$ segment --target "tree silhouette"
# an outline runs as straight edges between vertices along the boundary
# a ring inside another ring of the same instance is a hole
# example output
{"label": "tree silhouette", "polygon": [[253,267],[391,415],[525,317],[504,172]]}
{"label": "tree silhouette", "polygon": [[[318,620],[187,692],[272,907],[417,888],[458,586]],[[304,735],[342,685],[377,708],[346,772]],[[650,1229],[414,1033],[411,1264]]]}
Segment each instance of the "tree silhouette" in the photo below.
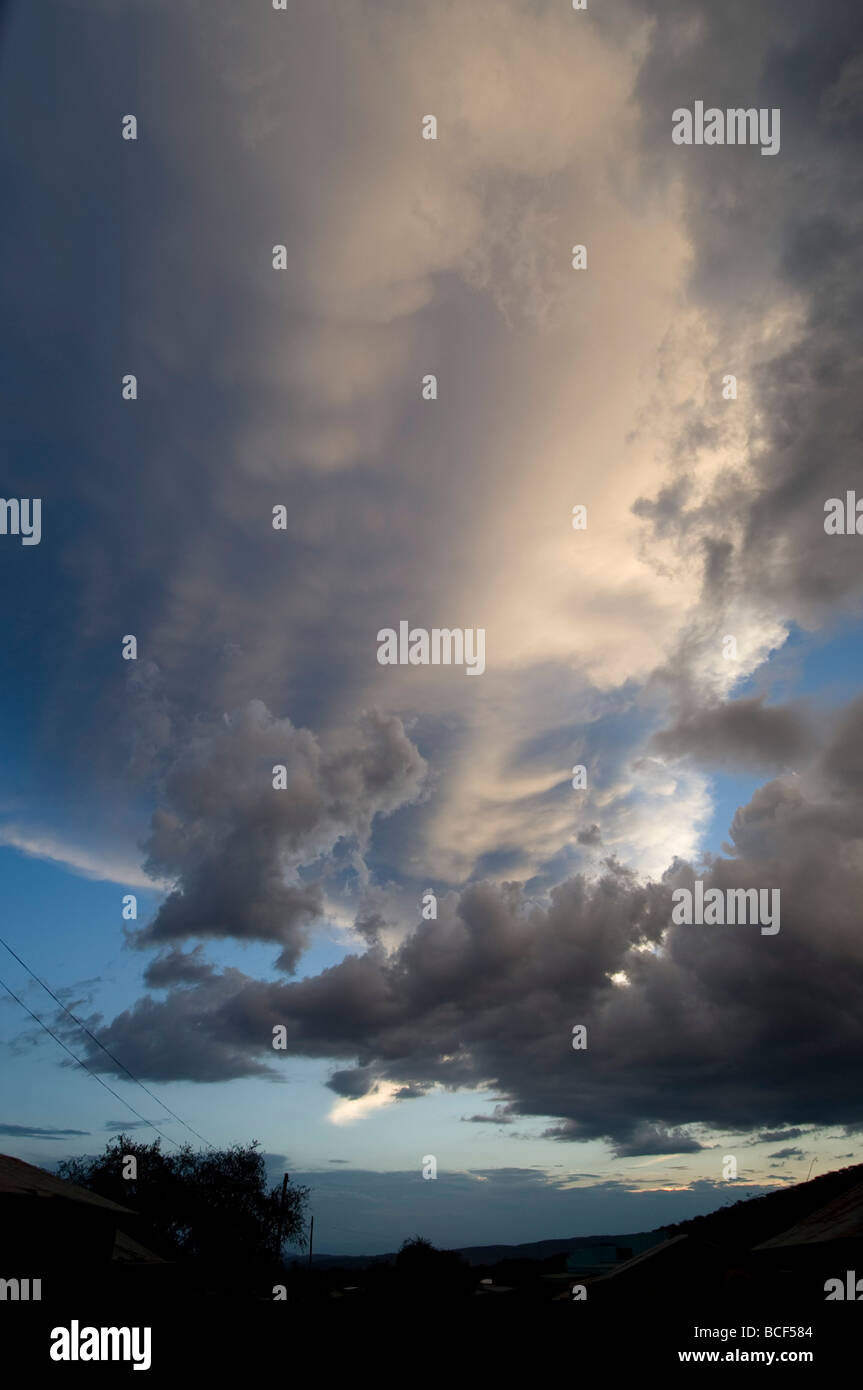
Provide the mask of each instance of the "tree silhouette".
{"label": "tree silhouette", "polygon": [[473,1285],[473,1274],[464,1259],[455,1251],[440,1250],[419,1235],[404,1240],[393,1264],[399,1285],[407,1292],[446,1295],[457,1295],[465,1292]]}
{"label": "tree silhouette", "polygon": [[[161,1152],[161,1139],[145,1145],[122,1133],[109,1142],[100,1156],[65,1161],[58,1166],[59,1176],[130,1208],[141,1216],[155,1250],[171,1259],[190,1260],[244,1268],[269,1266],[282,1255],[277,1245],[306,1245],[305,1212],[309,1188],[288,1184],[282,1201],[281,1186],[267,1187],[264,1161],[257,1142],[197,1153],[187,1144],[171,1155]],[[136,1158],[137,1177],[123,1178],[125,1158]]]}

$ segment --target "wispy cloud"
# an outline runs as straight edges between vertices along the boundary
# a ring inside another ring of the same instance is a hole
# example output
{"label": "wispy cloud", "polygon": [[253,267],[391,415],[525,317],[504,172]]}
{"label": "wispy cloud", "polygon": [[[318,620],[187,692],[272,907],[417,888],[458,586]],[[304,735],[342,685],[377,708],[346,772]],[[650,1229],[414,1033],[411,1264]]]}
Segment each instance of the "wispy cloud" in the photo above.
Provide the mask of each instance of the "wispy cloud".
{"label": "wispy cloud", "polygon": [[48,832],[25,830],[13,824],[0,825],[0,844],[17,850],[29,856],[58,864],[78,875],[92,880],[111,882],[134,888],[163,891],[170,887],[170,882],[149,877],[139,863],[87,848],[72,845]]}

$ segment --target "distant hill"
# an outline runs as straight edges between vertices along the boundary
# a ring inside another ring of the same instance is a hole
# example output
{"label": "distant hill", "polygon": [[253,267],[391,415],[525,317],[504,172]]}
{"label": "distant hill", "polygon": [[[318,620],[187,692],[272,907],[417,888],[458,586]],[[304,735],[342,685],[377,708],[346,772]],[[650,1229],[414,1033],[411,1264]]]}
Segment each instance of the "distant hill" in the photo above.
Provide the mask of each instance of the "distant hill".
{"label": "distant hill", "polygon": [[[559,1239],[552,1239],[513,1245],[501,1244],[458,1248],[456,1252],[471,1266],[492,1265],[504,1260],[529,1260],[542,1261],[559,1254],[567,1254],[570,1250],[596,1246],[610,1246],[631,1247],[637,1244],[644,1233],[581,1236]],[[373,1256],[354,1256],[314,1255],[315,1267],[332,1267],[359,1268],[395,1260],[395,1252]]]}

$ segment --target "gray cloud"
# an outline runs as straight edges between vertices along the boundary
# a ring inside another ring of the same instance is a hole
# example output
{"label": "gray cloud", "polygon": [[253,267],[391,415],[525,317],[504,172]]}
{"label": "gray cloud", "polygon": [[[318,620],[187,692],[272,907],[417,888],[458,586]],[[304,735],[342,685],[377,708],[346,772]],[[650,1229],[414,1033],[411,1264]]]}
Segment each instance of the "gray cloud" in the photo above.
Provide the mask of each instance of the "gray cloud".
{"label": "gray cloud", "polygon": [[[728,371],[739,377],[740,401],[723,402],[717,386],[712,404],[699,411],[694,400],[676,440],[677,477],[638,510],[657,535],[689,551],[702,548],[706,604],[720,611],[741,596],[807,628],[856,603],[862,583],[854,538],[828,537],[823,530],[824,502],[854,486],[860,414],[852,377],[861,349],[861,223],[863,207],[858,183],[848,178],[863,129],[859,96],[863,19],[858,9],[830,2],[815,16],[805,0],[766,0],[756,15],[745,2],[716,8],[669,0],[656,6],[650,53],[639,74],[638,91],[645,118],[645,141],[655,154],[654,173],[684,175],[685,215],[695,254],[691,290],[710,317],[716,344],[707,366],[715,383]],[[695,92],[709,104],[782,108],[782,151],[774,161],[752,156],[752,150],[689,151],[672,147],[667,131],[673,107],[691,104]],[[730,440],[731,415],[749,402],[758,409],[758,440],[746,449],[744,469],[730,459],[707,496],[695,501],[684,477],[705,445],[708,426]],[[766,348],[755,341],[769,301],[788,316],[789,332]],[[760,722],[769,743],[792,747],[799,732],[778,717]]]}
{"label": "gray cloud", "polygon": [[602,844],[602,840],[600,828],[597,824],[592,824],[589,828],[579,831],[577,837],[578,844],[593,846]]}
{"label": "gray cloud", "polygon": [[[823,1123],[859,1124],[863,1118],[853,1081],[860,1063],[863,963],[856,923],[863,882],[855,847],[863,836],[863,817],[852,767],[863,735],[863,699],[847,709],[831,742],[802,779],[768,782],[733,819],[734,858],[717,858],[698,871],[707,886],[779,888],[782,930],[767,938],[754,926],[714,927],[671,926],[671,890],[693,882],[694,868],[679,862],[658,882],[644,883],[611,861],[595,883],[578,876],[552,890],[546,905],[531,901],[519,884],[476,883],[444,901],[437,921],[421,921],[392,953],[374,947],[294,985],[257,982],[232,971],[172,993],[159,1005],[145,999],[103,1031],[102,1038],[140,1074],[212,1079],[259,1072],[274,1022],[286,1025],[289,1051],[301,1056],[353,1058],[360,1065],[335,1073],[328,1084],[342,1096],[363,1096],[385,1080],[401,1086],[490,1087],[504,1097],[508,1116],[549,1116],[558,1121],[550,1135],[565,1141],[607,1137],[620,1155],[696,1152],[702,1145],[688,1125],[776,1130]],[[164,1045],[181,1027],[210,1042],[204,1049]],[[573,1051],[570,1036],[574,1022],[588,1025],[588,1050]],[[610,983],[622,971],[629,985]]]}
{"label": "gray cloud", "polygon": [[[106,1029],[98,1015],[87,1021],[106,1046],[112,1046],[108,1038],[122,1039],[130,1051],[122,1060],[136,1075],[157,1080],[175,1079],[179,1069],[201,1082],[216,1082],[231,1076],[275,1077],[278,1073],[270,1063],[258,1059],[223,1033],[216,1016],[220,1002],[239,995],[250,981],[240,971],[228,969],[194,987],[173,990],[164,1004],[145,996],[115,1018]],[[270,1027],[267,1043],[272,1057],[272,1031]],[[208,999],[202,1013],[201,1006],[204,993]],[[178,1070],[177,1057],[184,1059]],[[92,1048],[103,1059],[102,1051]]]}
{"label": "gray cloud", "polygon": [[335,1073],[330,1076],[326,1084],[331,1089],[338,1095],[353,1099],[359,1098],[369,1093],[375,1085],[375,1079],[373,1075],[365,1074],[359,1069],[347,1069]]}
{"label": "gray cloud", "polygon": [[740,770],[762,769],[783,770],[812,749],[813,737],[809,722],[796,710],[789,707],[765,707],[762,696],[732,700],[727,703],[683,713],[670,728],[657,733],[652,740],[654,750],[663,757],[672,758],[688,755],[707,766]]}
{"label": "gray cloud", "polygon": [[[121,1133],[138,1129],[149,1129],[153,1127],[151,1122],[143,1120],[137,1121],[107,1121],[104,1126],[104,1129],[109,1132],[119,1132]],[[171,1122],[171,1116],[165,1116],[158,1119],[159,1124]]]}
{"label": "gray cloud", "polygon": [[[316,1249],[328,1254],[370,1254],[396,1251],[407,1236],[435,1232],[435,1243],[445,1248],[499,1243],[504,1229],[512,1242],[533,1242],[540,1231],[549,1238],[648,1230],[714,1210],[721,1196],[727,1196],[727,1185],[702,1180],[676,1192],[650,1191],[615,1181],[592,1182],[573,1188],[565,1175],[552,1175],[529,1169],[480,1169],[470,1173],[449,1172],[440,1164],[436,1182],[424,1182],[420,1172],[356,1170],[292,1172],[292,1179],[311,1188],[316,1221]],[[760,1195],[780,1184],[746,1188],[749,1195]]]}
{"label": "gray cloud", "polygon": [[[323,914],[323,893],[319,883],[299,880],[299,870],[318,865],[343,840],[353,840],[360,851],[366,846],[375,814],[387,814],[419,795],[426,766],[398,718],[374,712],[365,715],[357,729],[332,740],[325,750],[310,732],[273,717],[260,702],[254,702],[221,723],[201,730],[181,749],[165,777],[162,802],[153,815],[146,868],[155,876],[178,880],[151,923],[131,937],[139,949],[194,936],[273,941],[281,944],[280,968],[291,972],[307,942],[307,926]],[[172,972],[185,971],[185,979],[204,967],[173,954],[151,967],[150,983],[165,982]],[[274,789],[273,768],[286,767],[286,787]]]}
{"label": "gray cloud", "polygon": [[754,1144],[769,1143],[788,1141],[801,1137],[809,1131],[796,1127],[777,1130],[760,1132],[751,1142]]}
{"label": "gray cloud", "polygon": [[178,948],[174,948],[158,957],[147,966],[144,975],[145,984],[154,989],[162,989],[178,983],[193,983],[212,978],[215,972],[214,967],[203,958],[203,945],[199,945],[189,952],[184,952]]}
{"label": "gray cloud", "polygon": [[477,1114],[462,1117],[464,1122],[500,1125],[508,1125],[513,1123],[512,1117],[508,1114],[506,1106],[497,1103],[491,1114]]}
{"label": "gray cloud", "polygon": [[639,1124],[626,1140],[615,1145],[614,1152],[619,1157],[626,1157],[650,1154],[689,1153],[700,1151],[703,1146],[695,1139],[679,1130],[673,1130],[661,1125],[647,1124]]}
{"label": "gray cloud", "polygon": [[25,1138],[53,1139],[74,1136],[83,1136],[88,1135],[89,1131],[73,1129],[64,1129],[44,1128],[3,1123],[0,1127],[0,1134],[8,1137]]}
{"label": "gray cloud", "polygon": [[[613,1153],[618,1157],[697,1152],[703,1147],[698,1141],[681,1131],[648,1122],[640,1122],[628,1128],[624,1137],[613,1140]],[[543,1137],[563,1142],[571,1142],[582,1137],[582,1129],[577,1121],[570,1120],[545,1131]]]}

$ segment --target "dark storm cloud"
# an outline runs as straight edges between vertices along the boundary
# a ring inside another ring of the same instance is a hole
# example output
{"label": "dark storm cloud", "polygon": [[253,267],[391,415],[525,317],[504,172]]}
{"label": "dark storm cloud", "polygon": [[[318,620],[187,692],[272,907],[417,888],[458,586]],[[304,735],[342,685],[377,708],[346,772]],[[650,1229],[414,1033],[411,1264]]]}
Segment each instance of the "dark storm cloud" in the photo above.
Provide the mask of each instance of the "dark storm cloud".
{"label": "dark storm cloud", "polygon": [[751,1142],[752,1144],[773,1143],[793,1140],[803,1136],[807,1131],[797,1127],[771,1131],[765,1131],[755,1136]]}
{"label": "dark storm cloud", "polygon": [[[258,982],[232,972],[170,994],[162,1005],[145,999],[101,1034],[139,1075],[216,1079],[262,1071],[273,1024],[285,1024],[290,1053],[313,1057],[344,1057],[358,1064],[331,1077],[330,1086],[343,1096],[363,1096],[383,1081],[400,1085],[486,1086],[499,1092],[509,1117],[547,1116],[557,1120],[550,1134],[560,1140],[608,1139],[620,1155],[696,1152],[702,1145],[690,1125],[771,1131],[825,1123],[856,1125],[863,1121],[856,1079],[863,1050],[863,952],[858,925],[863,883],[860,855],[863,815],[854,770],[863,738],[863,700],[847,709],[830,744],[802,778],[767,783],[733,819],[734,858],[717,858],[698,872],[706,886],[780,889],[781,930],[763,937],[757,927],[670,926],[672,888],[693,885],[694,868],[679,862],[658,882],[643,884],[611,861],[596,883],[578,877],[556,887],[545,905],[530,900],[519,885],[478,883],[446,898],[437,921],[421,921],[393,954],[376,947],[293,985]],[[588,1050],[573,1050],[570,1037],[575,1023],[588,1026]],[[612,985],[615,973],[623,971],[630,984]]]}
{"label": "dark storm cloud", "polygon": [[[153,876],[178,881],[150,924],[131,938],[141,948],[196,936],[271,941],[281,944],[280,967],[291,972],[307,941],[306,926],[322,915],[324,902],[321,884],[298,879],[300,869],[314,866],[320,875],[321,863],[340,840],[352,841],[360,851],[366,846],[375,814],[385,815],[419,795],[426,765],[396,717],[374,712],[366,713],[356,729],[321,746],[313,734],[273,717],[261,702],[254,701],[232,717],[198,730],[182,747],[165,777],[161,803],[153,814],[146,867]],[[151,966],[150,983],[167,983],[172,972],[207,969],[174,953]],[[286,768],[286,787],[274,788],[274,767]]]}
{"label": "dark storm cloud", "polygon": [[682,1132],[659,1125],[639,1124],[625,1141],[618,1143],[614,1146],[614,1152],[619,1157],[627,1157],[653,1154],[658,1155],[670,1153],[690,1153],[700,1151],[703,1146],[696,1140]]}
{"label": "dark storm cloud", "polygon": [[767,1156],[771,1159],[779,1159],[800,1158],[805,1157],[805,1151],[796,1147],[786,1147]]}
{"label": "dark storm cloud", "polygon": [[[704,1146],[690,1136],[680,1131],[671,1130],[664,1126],[644,1122],[633,1127],[625,1138],[613,1141],[613,1152],[618,1157],[626,1157],[695,1152],[700,1151]],[[577,1121],[568,1121],[544,1131],[543,1137],[562,1142],[571,1142],[582,1137],[580,1125]]]}
{"label": "dark storm cloud", "polygon": [[813,736],[806,719],[796,710],[786,707],[765,707],[761,696],[735,700],[708,708],[701,708],[681,715],[671,727],[655,734],[651,746],[661,757],[672,758],[689,755],[702,764],[710,767],[740,769],[765,768],[778,771],[786,768],[811,748]]}

